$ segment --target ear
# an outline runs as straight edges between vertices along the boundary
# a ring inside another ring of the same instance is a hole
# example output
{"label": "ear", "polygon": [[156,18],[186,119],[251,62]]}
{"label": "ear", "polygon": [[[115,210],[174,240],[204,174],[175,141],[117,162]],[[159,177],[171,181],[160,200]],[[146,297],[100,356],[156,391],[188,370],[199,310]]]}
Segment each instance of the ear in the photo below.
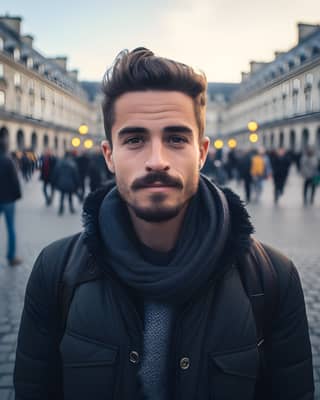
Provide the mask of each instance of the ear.
{"label": "ear", "polygon": [[209,148],[210,143],[210,139],[208,137],[204,137],[201,139],[200,146],[200,161],[199,159],[200,166],[200,170],[204,164],[206,160]]}
{"label": "ear", "polygon": [[101,143],[102,152],[109,170],[113,173],[115,172],[114,164],[112,154],[112,149],[110,144],[109,141],[105,140]]}

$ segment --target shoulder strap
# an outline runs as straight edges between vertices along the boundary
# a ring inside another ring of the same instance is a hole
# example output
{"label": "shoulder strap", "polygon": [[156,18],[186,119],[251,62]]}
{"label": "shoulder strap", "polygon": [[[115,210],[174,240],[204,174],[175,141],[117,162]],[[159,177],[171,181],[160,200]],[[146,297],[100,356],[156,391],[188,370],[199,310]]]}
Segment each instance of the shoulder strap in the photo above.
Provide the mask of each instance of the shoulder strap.
{"label": "shoulder strap", "polygon": [[61,269],[60,280],[58,288],[58,305],[60,318],[59,323],[60,327],[59,330],[60,340],[62,339],[66,326],[69,311],[73,296],[76,289],[80,284],[90,281],[98,279],[101,275],[96,267],[96,264],[92,255],[85,250],[83,239],[83,234],[80,234],[73,242],[70,247],[71,247],[67,258],[64,259],[64,264]]}
{"label": "shoulder strap", "polygon": [[278,305],[279,290],[276,272],[272,263],[264,247],[259,241],[252,239],[250,250],[240,263],[240,275],[243,285],[251,303],[256,325],[258,339],[258,343],[261,345],[271,332],[273,319]]}

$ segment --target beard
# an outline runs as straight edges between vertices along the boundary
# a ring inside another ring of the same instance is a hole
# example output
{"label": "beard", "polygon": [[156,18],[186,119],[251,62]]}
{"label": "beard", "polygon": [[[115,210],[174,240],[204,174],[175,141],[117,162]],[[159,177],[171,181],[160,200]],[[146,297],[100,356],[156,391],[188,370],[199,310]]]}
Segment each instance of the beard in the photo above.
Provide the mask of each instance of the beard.
{"label": "beard", "polygon": [[184,207],[187,201],[181,203],[174,206],[164,206],[163,202],[166,196],[160,193],[155,193],[150,198],[152,205],[148,207],[142,207],[137,204],[128,202],[124,199],[128,207],[133,211],[137,218],[141,219],[147,222],[155,223],[159,223],[168,221],[176,217]]}

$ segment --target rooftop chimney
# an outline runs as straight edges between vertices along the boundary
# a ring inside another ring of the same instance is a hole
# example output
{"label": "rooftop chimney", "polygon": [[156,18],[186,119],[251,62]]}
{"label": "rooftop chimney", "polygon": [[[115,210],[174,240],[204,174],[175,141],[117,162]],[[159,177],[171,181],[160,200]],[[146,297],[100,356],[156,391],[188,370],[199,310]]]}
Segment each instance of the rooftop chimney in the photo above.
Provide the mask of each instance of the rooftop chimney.
{"label": "rooftop chimney", "polygon": [[33,40],[34,40],[33,36],[29,35],[25,35],[21,37],[23,38],[22,39],[23,43],[32,48],[33,44]]}
{"label": "rooftop chimney", "polygon": [[317,30],[320,29],[320,25],[315,25],[302,23],[298,23],[298,41],[300,44],[300,40],[301,41],[313,33]]}
{"label": "rooftop chimney", "polygon": [[76,70],[72,70],[68,71],[68,76],[72,79],[76,81],[78,80],[78,70],[74,69]]}
{"label": "rooftop chimney", "polygon": [[63,56],[58,56],[54,58],[49,58],[49,60],[54,62],[58,65],[65,71],[67,70],[67,57]]}
{"label": "rooftop chimney", "polygon": [[0,22],[4,23],[7,27],[14,31],[14,32],[20,36],[20,30],[22,18],[20,17],[12,17],[7,14],[4,16],[0,16]]}
{"label": "rooftop chimney", "polygon": [[254,73],[258,71],[264,66],[268,63],[264,62],[251,61],[250,64],[250,73]]}

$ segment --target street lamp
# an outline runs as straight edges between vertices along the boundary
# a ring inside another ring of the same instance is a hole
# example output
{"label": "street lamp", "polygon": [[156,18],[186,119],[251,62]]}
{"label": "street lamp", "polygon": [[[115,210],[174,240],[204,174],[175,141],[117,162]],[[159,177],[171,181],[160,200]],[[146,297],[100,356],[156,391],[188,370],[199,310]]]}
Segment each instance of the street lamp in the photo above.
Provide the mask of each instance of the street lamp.
{"label": "street lamp", "polygon": [[84,147],[87,149],[91,149],[93,146],[93,141],[90,139],[86,139],[84,142]]}
{"label": "street lamp", "polygon": [[77,147],[76,148],[80,146],[81,142],[80,138],[76,137],[73,137],[71,142],[73,147]]}
{"label": "street lamp", "polygon": [[85,124],[81,124],[78,129],[78,130],[81,135],[85,135],[87,134],[89,130],[87,125]]}
{"label": "street lamp", "polygon": [[232,148],[236,148],[237,144],[237,141],[234,139],[230,139],[229,138],[228,143],[229,148],[234,149]]}
{"label": "street lamp", "polygon": [[218,139],[214,141],[214,147],[219,150],[220,149],[222,149],[224,145],[224,142],[220,139]]}
{"label": "street lamp", "polygon": [[252,120],[252,121],[249,122],[247,126],[249,131],[252,132],[256,132],[258,128],[258,124],[257,122]]}
{"label": "street lamp", "polygon": [[252,133],[249,135],[249,139],[251,143],[256,143],[259,139],[259,137],[257,133]]}

